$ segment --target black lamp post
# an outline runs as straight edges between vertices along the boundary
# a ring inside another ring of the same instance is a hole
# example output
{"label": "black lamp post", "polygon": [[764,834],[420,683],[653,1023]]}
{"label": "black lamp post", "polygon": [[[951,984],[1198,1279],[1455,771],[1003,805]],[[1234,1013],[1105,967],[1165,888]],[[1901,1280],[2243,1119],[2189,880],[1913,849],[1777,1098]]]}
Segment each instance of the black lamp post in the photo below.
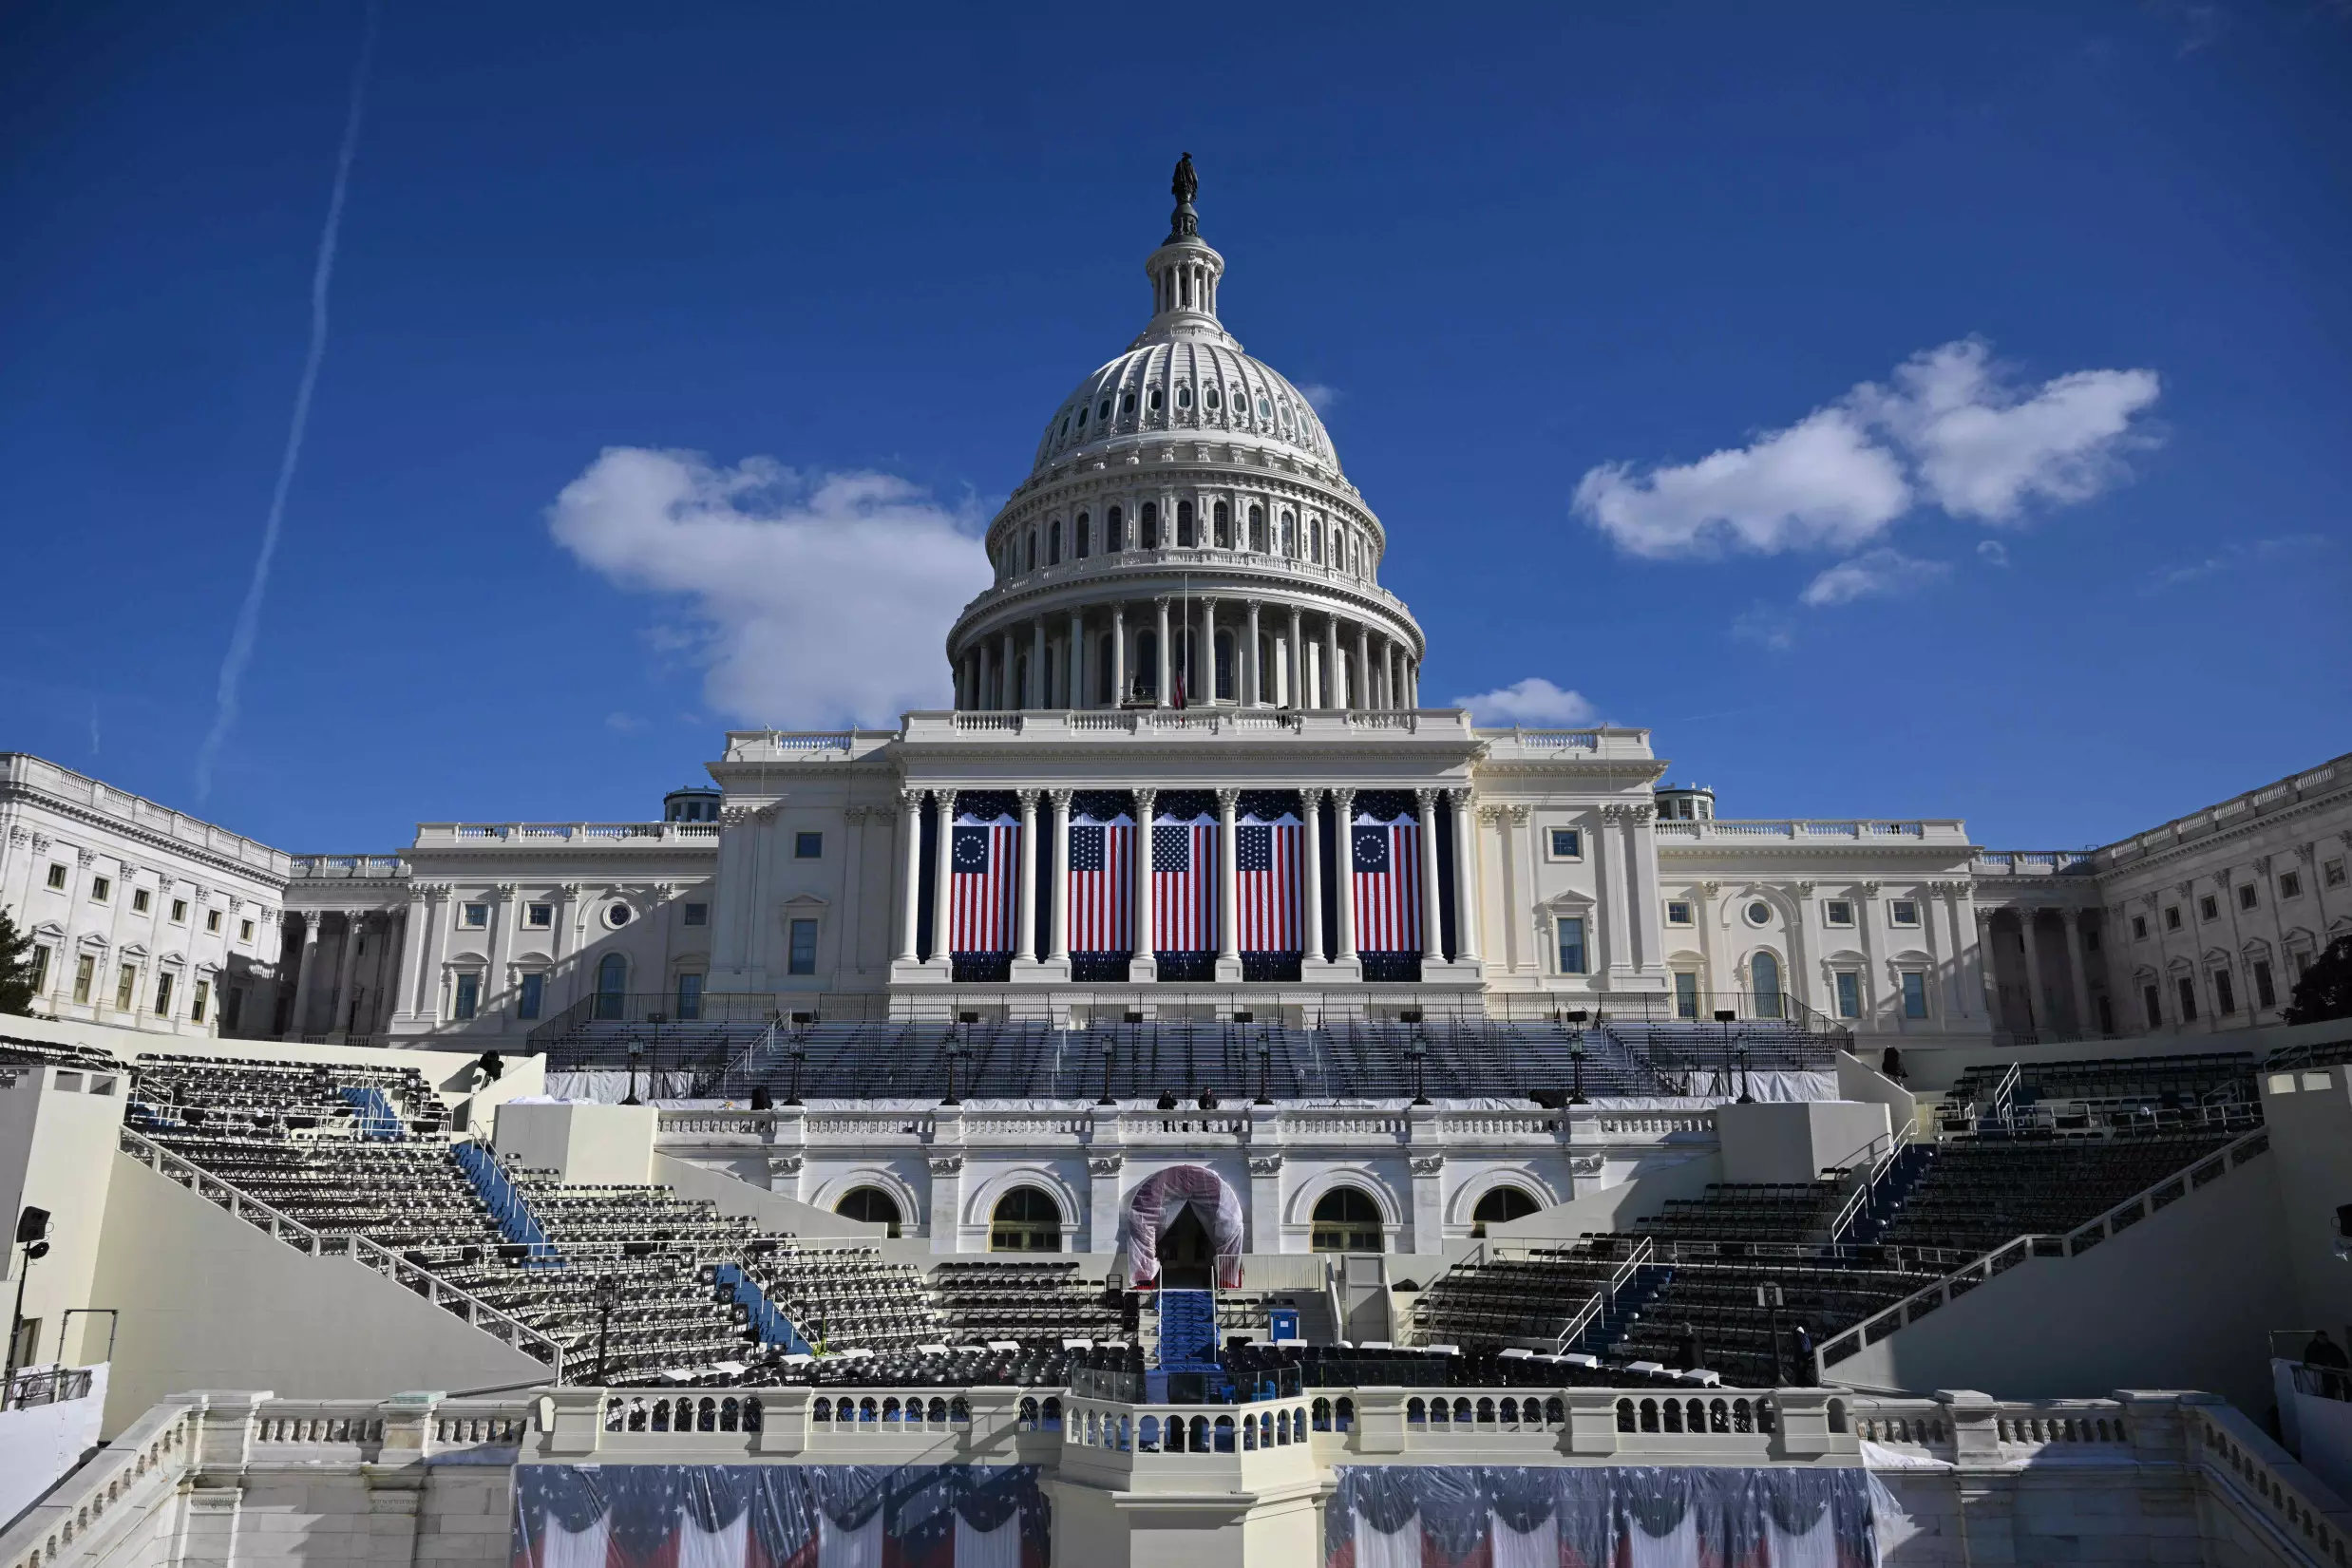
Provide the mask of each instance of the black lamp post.
{"label": "black lamp post", "polygon": [[1254,1104],[1261,1105],[1270,1105],[1274,1103],[1270,1094],[1270,1067],[1271,1048],[1269,1039],[1261,1036],[1258,1046],[1259,1089]]}
{"label": "black lamp post", "polygon": [[1584,1037],[1581,1032],[1570,1045],[1573,1078],[1572,1093],[1568,1104],[1573,1105],[1584,1105],[1589,1103],[1583,1086],[1583,1078],[1587,1052]]}
{"label": "black lamp post", "polygon": [[944,1106],[960,1105],[960,1101],[958,1091],[957,1067],[958,1059],[964,1048],[960,1041],[951,1037],[944,1052],[947,1075],[946,1096],[940,1104]]}
{"label": "black lamp post", "polygon": [[635,1088],[638,1068],[644,1053],[643,1044],[632,1040],[628,1049],[630,1077],[629,1082],[629,1091],[621,1105],[634,1106],[642,1104]]}
{"label": "black lamp post", "polygon": [[796,1043],[791,1054],[792,1065],[786,1105],[795,1106],[803,1105],[801,1093],[803,1068],[806,1055],[806,1045]]}
{"label": "black lamp post", "polygon": [[22,1331],[24,1296],[30,1262],[46,1256],[50,1249],[47,1238],[50,1218],[49,1210],[28,1205],[21,1212],[14,1237],[20,1256],[17,1271],[18,1281],[6,1356],[6,1374],[0,1374],[0,1408],[5,1408],[8,1399],[13,1395],[13,1378],[17,1366],[17,1349]]}
{"label": "black lamp post", "polygon": [[1117,1103],[1111,1092],[1114,1059],[1114,1046],[1107,1040],[1102,1048],[1103,1065],[1102,1090],[1095,1105],[1102,1106],[1114,1106]]}
{"label": "black lamp post", "polygon": [[1749,1087],[1748,1069],[1748,1047],[1743,1040],[1736,1048],[1736,1055],[1738,1070],[1741,1092],[1736,1103],[1741,1104],[1751,1104],[1755,1103]]}
{"label": "black lamp post", "polygon": [[1785,1369],[1782,1344],[1781,1313],[1784,1302],[1782,1287],[1776,1281],[1766,1281],[1755,1286],[1757,1305],[1768,1310],[1769,1315],[1773,1382],[1775,1388],[1786,1386]]}
{"label": "black lamp post", "polygon": [[1427,1105],[1432,1103],[1426,1094],[1425,1069],[1427,1050],[1427,1044],[1417,1041],[1408,1047],[1407,1053],[1412,1071],[1412,1077],[1414,1093],[1412,1104],[1415,1105]]}

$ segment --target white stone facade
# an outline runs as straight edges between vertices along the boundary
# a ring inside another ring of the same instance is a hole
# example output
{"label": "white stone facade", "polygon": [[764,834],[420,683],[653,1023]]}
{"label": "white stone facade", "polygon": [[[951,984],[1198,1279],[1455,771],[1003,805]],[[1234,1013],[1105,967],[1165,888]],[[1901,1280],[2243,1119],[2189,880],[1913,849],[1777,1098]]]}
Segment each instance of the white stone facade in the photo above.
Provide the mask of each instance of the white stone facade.
{"label": "white stone facade", "polygon": [[35,944],[36,1011],[178,1036],[266,1031],[276,991],[280,920],[293,861],[287,854],[26,753],[0,753],[0,903]]}

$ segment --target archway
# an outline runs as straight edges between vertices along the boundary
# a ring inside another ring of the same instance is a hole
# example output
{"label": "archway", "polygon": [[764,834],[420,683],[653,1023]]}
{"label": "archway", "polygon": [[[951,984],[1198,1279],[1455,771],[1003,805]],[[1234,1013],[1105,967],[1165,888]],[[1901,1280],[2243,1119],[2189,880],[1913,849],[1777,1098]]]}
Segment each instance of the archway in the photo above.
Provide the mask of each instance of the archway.
{"label": "archway", "polygon": [[627,960],[621,954],[607,954],[598,963],[597,974],[596,1018],[604,1021],[619,1021],[625,1016],[626,1008]]}
{"label": "archway", "polygon": [[896,1199],[881,1188],[869,1186],[852,1188],[837,1204],[835,1212],[845,1218],[863,1222],[886,1225],[888,1237],[899,1238],[901,1233],[902,1216]]}
{"label": "archway", "polygon": [[[1157,1172],[1138,1187],[1129,1201],[1127,1246],[1131,1286],[1144,1289],[1161,1280],[1164,1238],[1189,1220],[1205,1237],[1206,1252],[1220,1288],[1236,1290],[1241,1284],[1241,1256],[1245,1228],[1240,1196],[1214,1172],[1199,1165],[1177,1165]],[[1188,1265],[1192,1255],[1185,1250]]]}
{"label": "archway", "polygon": [[1213,1237],[1195,1205],[1186,1203],[1157,1239],[1157,1256],[1162,1288],[1175,1290],[1210,1290],[1214,1266]]}
{"label": "archway", "polygon": [[1379,1209],[1371,1196],[1358,1187],[1341,1184],[1324,1194],[1312,1212],[1311,1249],[1316,1252],[1347,1253],[1374,1253],[1385,1251],[1385,1240]]}
{"label": "archway", "polygon": [[1534,1214],[1540,1206],[1535,1199],[1523,1188],[1508,1184],[1496,1186],[1480,1197],[1473,1210],[1471,1235],[1478,1237],[1486,1237],[1489,1223],[1510,1221]]}
{"label": "archway", "polygon": [[1061,1210],[1051,1195],[1034,1186],[1020,1186],[1005,1194],[996,1203],[992,1217],[990,1250],[996,1252],[1058,1252],[1062,1250]]}
{"label": "archway", "polygon": [[1783,1016],[1780,973],[1777,957],[1771,951],[1759,951],[1751,958],[1751,969],[1753,1003],[1755,1016],[1760,1019],[1777,1019]]}

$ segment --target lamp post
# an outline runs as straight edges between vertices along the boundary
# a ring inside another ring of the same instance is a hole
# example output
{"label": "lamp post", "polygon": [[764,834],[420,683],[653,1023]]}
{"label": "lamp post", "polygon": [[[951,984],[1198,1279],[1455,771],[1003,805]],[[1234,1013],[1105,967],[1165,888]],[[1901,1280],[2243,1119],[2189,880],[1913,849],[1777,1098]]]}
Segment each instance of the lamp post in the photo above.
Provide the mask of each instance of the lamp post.
{"label": "lamp post", "polygon": [[4,1407],[13,1393],[13,1377],[18,1365],[17,1353],[23,1320],[22,1311],[29,1263],[48,1255],[49,1245],[46,1238],[50,1221],[50,1211],[28,1204],[21,1212],[13,1239],[20,1251],[17,1270],[18,1281],[5,1362],[5,1373],[0,1375],[0,1407]]}
{"label": "lamp post", "polygon": [[1783,1387],[1786,1383],[1782,1346],[1781,1311],[1785,1301],[1782,1288],[1777,1281],[1765,1281],[1755,1286],[1757,1305],[1769,1311],[1773,1387]]}
{"label": "lamp post", "polygon": [[607,1386],[610,1317],[620,1302],[620,1284],[617,1275],[608,1273],[599,1278],[595,1288],[595,1304],[598,1312],[599,1327],[597,1369],[597,1383],[599,1387]]}
{"label": "lamp post", "polygon": [[1107,1040],[1102,1048],[1103,1064],[1103,1074],[1101,1094],[1095,1104],[1100,1106],[1114,1106],[1117,1103],[1112,1093],[1112,1084],[1114,1054],[1114,1046]]}
{"label": "lamp post", "polygon": [[946,1095],[940,1104],[944,1106],[954,1106],[961,1105],[958,1091],[957,1069],[958,1059],[963,1048],[961,1041],[951,1034],[944,1052],[947,1075]]}
{"label": "lamp post", "polygon": [[1412,1070],[1412,1080],[1414,1092],[1412,1104],[1415,1105],[1427,1105],[1431,1104],[1426,1092],[1425,1069],[1427,1049],[1426,1042],[1417,1040],[1407,1048],[1407,1055]]}
{"label": "lamp post", "polygon": [[632,1041],[628,1047],[629,1068],[629,1091],[621,1105],[634,1106],[642,1105],[636,1090],[636,1081],[638,1068],[644,1053],[642,1043]]}
{"label": "lamp post", "polygon": [[801,1093],[802,1073],[806,1055],[806,1046],[797,1042],[790,1054],[792,1066],[786,1105],[798,1106],[803,1104]]}
{"label": "lamp post", "polygon": [[1270,1105],[1274,1104],[1270,1091],[1270,1067],[1271,1048],[1270,1040],[1262,1033],[1258,1047],[1259,1083],[1258,1093],[1254,1103],[1261,1105]]}
{"label": "lamp post", "polygon": [[1748,1069],[1748,1047],[1744,1039],[1736,1048],[1736,1056],[1737,1064],[1741,1092],[1736,1103],[1745,1105],[1755,1103],[1749,1087]]}
{"label": "lamp post", "polygon": [[1572,1063],[1573,1080],[1572,1093],[1568,1104],[1573,1105],[1584,1105],[1590,1103],[1584,1091],[1583,1078],[1586,1055],[1584,1037],[1581,1031],[1571,1043],[1569,1049]]}

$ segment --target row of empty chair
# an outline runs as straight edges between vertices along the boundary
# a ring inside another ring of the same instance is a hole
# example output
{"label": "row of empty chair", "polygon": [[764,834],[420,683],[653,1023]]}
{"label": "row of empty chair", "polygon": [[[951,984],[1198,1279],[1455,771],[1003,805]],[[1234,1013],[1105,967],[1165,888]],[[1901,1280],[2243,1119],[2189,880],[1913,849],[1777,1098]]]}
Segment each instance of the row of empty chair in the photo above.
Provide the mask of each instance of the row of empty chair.
{"label": "row of empty chair", "polygon": [[933,1269],[929,1288],[946,1332],[959,1342],[984,1342],[992,1340],[1057,1341],[1070,1338],[1112,1339],[1134,1334],[1134,1315],[1129,1298],[1097,1273],[1088,1275],[1076,1259],[990,1262],[944,1260]]}

